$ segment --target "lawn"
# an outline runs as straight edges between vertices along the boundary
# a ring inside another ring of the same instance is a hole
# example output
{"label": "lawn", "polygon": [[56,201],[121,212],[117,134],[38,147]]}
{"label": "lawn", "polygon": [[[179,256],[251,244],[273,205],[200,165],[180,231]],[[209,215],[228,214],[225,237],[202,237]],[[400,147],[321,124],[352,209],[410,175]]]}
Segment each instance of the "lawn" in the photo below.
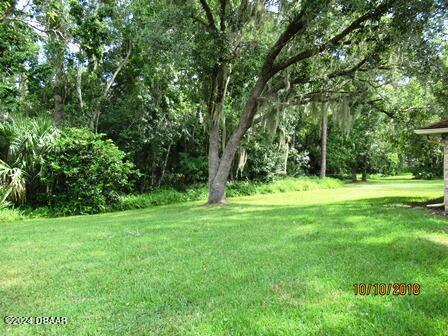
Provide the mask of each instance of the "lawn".
{"label": "lawn", "polygon": [[[235,198],[226,207],[207,207],[198,202],[90,216],[28,220],[0,224],[0,316],[68,316],[68,325],[9,326],[0,322],[0,335],[299,335],[448,335],[448,220],[408,206],[406,202],[440,197],[442,190],[442,181],[418,181],[406,179],[382,179],[367,183],[350,184],[338,189],[282,193]],[[420,283],[422,292],[417,296],[355,296],[352,284],[361,283]]]}

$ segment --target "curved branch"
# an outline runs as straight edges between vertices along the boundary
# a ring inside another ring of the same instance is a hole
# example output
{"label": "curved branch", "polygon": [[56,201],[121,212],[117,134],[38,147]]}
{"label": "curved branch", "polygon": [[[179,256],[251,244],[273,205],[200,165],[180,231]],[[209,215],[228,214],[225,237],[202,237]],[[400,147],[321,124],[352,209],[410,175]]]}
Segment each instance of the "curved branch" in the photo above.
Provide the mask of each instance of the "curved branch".
{"label": "curved branch", "polygon": [[103,99],[106,98],[109,91],[117,76],[121,70],[128,61],[131,54],[132,49],[132,45],[129,41],[129,45],[127,53],[125,57],[119,65],[113,75],[111,79],[108,81],[105,89],[102,96]]}
{"label": "curved branch", "polygon": [[216,30],[217,29],[216,27],[214,18],[210,7],[206,0],[199,0],[203,9],[205,13],[210,27]]}
{"label": "curved branch", "polygon": [[263,68],[266,72],[267,71],[272,68],[275,61],[277,57],[283,49],[288,42],[295,37],[297,33],[305,27],[305,19],[304,21],[305,13],[305,9],[301,10],[288,25],[281,35],[279,37],[273,46],[270,50],[266,58]]}
{"label": "curved branch", "polygon": [[273,70],[275,74],[276,73],[302,60],[309,58],[326,50],[331,46],[339,44],[344,38],[354,31],[358,29],[362,28],[364,22],[382,13],[383,13],[389,9],[391,3],[397,0],[393,0],[391,1],[387,1],[373,9],[364,14],[360,16],[339,33],[337,34],[321,45],[301,52],[287,59],[280,63],[275,65]]}
{"label": "curved branch", "polygon": [[227,0],[220,0],[220,11],[221,9],[220,18],[220,28],[223,33],[226,29],[225,17],[226,13]]}

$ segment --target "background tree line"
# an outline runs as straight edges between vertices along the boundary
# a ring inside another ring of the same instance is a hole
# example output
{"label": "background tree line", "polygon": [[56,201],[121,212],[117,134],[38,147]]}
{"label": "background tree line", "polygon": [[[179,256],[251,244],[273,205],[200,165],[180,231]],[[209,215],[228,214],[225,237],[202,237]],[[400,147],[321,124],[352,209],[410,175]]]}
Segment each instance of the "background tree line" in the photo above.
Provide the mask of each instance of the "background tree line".
{"label": "background tree line", "polygon": [[[227,180],[271,180],[277,177],[313,174],[356,177],[357,172],[365,178],[372,173],[392,174],[409,170],[419,177],[440,177],[441,150],[436,140],[414,136],[413,129],[447,116],[448,59],[446,2],[441,0],[325,1],[248,0],[146,1],[140,0],[112,1],[82,0],[5,0],[0,5],[0,115],[2,123],[0,142],[3,183],[5,188],[21,181],[24,186],[28,183],[28,198],[40,193],[50,195],[40,202],[48,203],[57,190],[69,190],[70,165],[83,166],[83,159],[60,162],[56,153],[88,153],[90,148],[102,148],[91,157],[103,157],[104,151],[127,165],[116,169],[118,175],[129,176],[132,183],[117,189],[143,192],[167,185],[181,189],[196,183],[208,183],[210,204],[224,202]],[[109,138],[125,155],[101,143]],[[104,160],[104,167],[88,166],[99,173],[112,161]],[[103,202],[115,197],[106,191]]]}

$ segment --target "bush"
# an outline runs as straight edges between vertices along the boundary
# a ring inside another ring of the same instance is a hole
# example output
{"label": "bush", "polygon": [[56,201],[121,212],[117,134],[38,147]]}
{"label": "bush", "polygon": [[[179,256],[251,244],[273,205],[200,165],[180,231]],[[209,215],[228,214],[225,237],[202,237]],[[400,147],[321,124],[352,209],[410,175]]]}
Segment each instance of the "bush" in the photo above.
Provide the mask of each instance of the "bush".
{"label": "bush", "polygon": [[4,222],[8,222],[22,219],[23,215],[21,211],[13,207],[11,203],[5,200],[6,191],[0,187],[0,223]]}
{"label": "bush", "polygon": [[138,174],[132,163],[126,161],[124,153],[110,140],[104,140],[103,135],[95,134],[89,130],[69,128],[64,130],[56,140],[54,145],[54,149],[44,154],[40,179],[46,188],[46,192],[42,197],[46,204],[60,214],[88,214],[100,212],[106,210],[108,206],[118,202],[123,193],[130,191],[133,183]]}
{"label": "bush", "polygon": [[409,160],[409,170],[417,179],[431,179],[443,177],[443,160],[443,151],[441,146],[438,141],[424,139],[423,137],[413,137],[411,140]]}
{"label": "bush", "polygon": [[20,220],[25,218],[21,211],[16,208],[8,207],[2,207],[0,204],[0,223],[6,222],[10,222]]}
{"label": "bush", "polygon": [[326,178],[322,179],[315,177],[309,177],[295,178],[289,177],[287,178],[279,179],[269,183],[261,183],[246,181],[243,182],[239,181],[233,181],[227,190],[227,197],[246,196],[257,194],[265,194],[286,192],[301,191],[320,189],[328,189],[340,187],[343,183],[339,180],[332,178]]}
{"label": "bush", "polygon": [[[342,181],[332,178],[321,179],[314,177],[304,177],[300,178],[283,178],[270,183],[266,183],[246,181],[231,181],[227,189],[227,197],[247,196],[257,194],[262,194],[320,189],[329,189],[339,187],[343,185]],[[208,196],[207,185],[203,184],[198,184],[183,191],[179,191],[172,188],[164,188],[149,193],[133,195],[121,195],[118,202],[109,205],[103,210],[108,211],[117,211],[146,208],[154,206],[166,205],[191,201],[206,201]],[[62,209],[52,208],[45,206],[37,208],[21,208],[20,210],[12,208],[0,208],[0,222],[7,221],[11,221],[26,218],[32,218],[53,217],[62,215],[76,213],[70,210],[69,205],[63,204]]]}
{"label": "bush", "polygon": [[122,210],[146,208],[147,207],[163,205],[206,199],[207,195],[207,187],[204,185],[197,185],[197,186],[181,192],[172,188],[164,188],[148,193],[136,195],[129,195],[122,197],[120,202],[112,206],[110,210]]}
{"label": "bush", "polygon": [[277,144],[271,142],[267,140],[255,142],[250,146],[246,146],[246,150],[248,154],[247,161],[241,176],[243,178],[251,180],[257,180],[267,182],[274,180],[278,176],[284,174],[284,153],[278,149]]}
{"label": "bush", "polygon": [[207,181],[208,175],[208,161],[207,157],[201,156],[195,157],[191,156],[186,153],[179,153],[179,165],[177,168],[185,177],[184,183],[190,184]]}
{"label": "bush", "polygon": [[[343,182],[337,179],[329,178],[320,179],[315,177],[304,177],[302,178],[284,178],[268,183],[245,181],[231,181],[226,192],[227,197],[247,196],[259,194],[286,192],[336,188],[342,186]],[[150,193],[135,195],[130,195],[122,197],[120,202],[112,206],[110,210],[124,210],[137,209],[161,205],[165,205],[189,201],[206,200],[208,195],[207,186],[203,184],[188,189],[182,192],[169,188],[160,189]]]}

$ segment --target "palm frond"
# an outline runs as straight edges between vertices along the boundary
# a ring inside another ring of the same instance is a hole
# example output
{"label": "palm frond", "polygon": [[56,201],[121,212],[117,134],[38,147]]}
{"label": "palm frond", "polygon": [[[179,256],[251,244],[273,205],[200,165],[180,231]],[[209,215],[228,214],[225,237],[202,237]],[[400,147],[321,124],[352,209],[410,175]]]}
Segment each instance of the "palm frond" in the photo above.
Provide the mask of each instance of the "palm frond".
{"label": "palm frond", "polygon": [[2,197],[4,199],[8,199],[17,203],[23,203],[26,198],[26,188],[27,182],[39,173],[39,170],[42,154],[51,149],[58,134],[58,131],[50,121],[43,119],[39,119],[21,118],[16,118],[7,120],[0,125],[0,137],[3,143],[7,145],[7,154],[5,158],[0,159],[0,185],[4,190]]}
{"label": "palm frond", "polygon": [[0,183],[4,191],[3,200],[10,199],[15,202],[24,203],[26,199],[26,180],[27,176],[26,172],[21,169],[17,167],[12,167],[3,161],[0,160]]}

